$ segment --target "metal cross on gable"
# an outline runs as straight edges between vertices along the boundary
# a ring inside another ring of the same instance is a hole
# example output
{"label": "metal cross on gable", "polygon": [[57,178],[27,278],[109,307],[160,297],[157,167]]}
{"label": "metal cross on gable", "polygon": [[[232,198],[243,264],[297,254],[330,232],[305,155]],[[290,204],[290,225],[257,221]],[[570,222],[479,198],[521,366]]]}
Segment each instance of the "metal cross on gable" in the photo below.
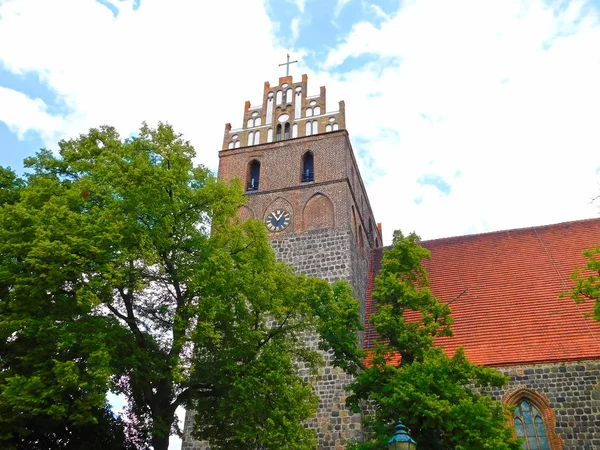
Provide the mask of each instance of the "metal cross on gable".
{"label": "metal cross on gable", "polygon": [[287,54],[287,62],[285,63],[279,64],[279,66],[286,66],[286,76],[289,76],[289,67],[291,64],[298,63],[298,61],[297,60],[293,61],[290,61],[290,56],[291,55]]}

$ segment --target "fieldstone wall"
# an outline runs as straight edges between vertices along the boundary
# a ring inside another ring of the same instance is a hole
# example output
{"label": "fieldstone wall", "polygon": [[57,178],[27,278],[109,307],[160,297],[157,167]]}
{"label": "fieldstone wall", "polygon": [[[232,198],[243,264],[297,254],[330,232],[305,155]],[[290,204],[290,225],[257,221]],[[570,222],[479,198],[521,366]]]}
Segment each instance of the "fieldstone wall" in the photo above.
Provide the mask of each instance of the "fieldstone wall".
{"label": "fieldstone wall", "polygon": [[[288,262],[299,272],[310,276],[319,277],[331,282],[341,279],[349,281],[355,289],[355,296],[363,300],[366,295],[367,271],[366,255],[360,253],[355,244],[355,239],[351,231],[325,229],[311,231],[294,236],[272,239],[271,244],[278,260]],[[352,381],[352,377],[341,370],[333,367],[331,354],[324,354],[325,365],[319,369],[318,376],[312,382],[320,399],[317,414],[307,423],[308,427],[317,430],[319,449],[328,450],[343,450],[348,442],[361,440],[360,415],[351,414],[345,405],[346,395],[345,387]],[[307,338],[307,343],[310,348],[317,349],[318,338],[314,335]],[[301,374],[309,381],[307,371],[301,369]]]}
{"label": "fieldstone wall", "polygon": [[510,378],[510,382],[505,388],[491,391],[491,395],[497,400],[506,399],[511,393],[520,388],[528,388],[544,396],[547,400],[556,420],[556,433],[562,441],[562,450],[587,450],[600,449],[600,361],[593,360],[555,364],[542,364],[497,368],[501,373]]}
{"label": "fieldstone wall", "polygon": [[[310,276],[319,277],[331,282],[341,279],[348,280],[355,289],[355,294],[363,303],[366,296],[367,280],[368,251],[357,249],[355,238],[350,230],[321,229],[294,235],[281,234],[281,239],[277,235],[271,239],[271,245],[275,252],[277,259],[291,264],[299,272]],[[347,394],[344,388],[353,380],[351,376],[332,366],[332,355],[324,354],[325,365],[319,369],[318,375],[311,380],[307,369],[300,368],[300,375],[312,383],[320,399],[316,415],[306,423],[308,427],[317,430],[318,448],[322,450],[343,450],[348,443],[362,440],[361,416],[350,413],[345,404]],[[194,441],[189,434],[193,424],[192,414],[186,414],[185,429],[182,450],[205,450],[209,448],[206,444]],[[318,337],[310,334],[306,340],[308,346],[314,350],[318,345]]]}

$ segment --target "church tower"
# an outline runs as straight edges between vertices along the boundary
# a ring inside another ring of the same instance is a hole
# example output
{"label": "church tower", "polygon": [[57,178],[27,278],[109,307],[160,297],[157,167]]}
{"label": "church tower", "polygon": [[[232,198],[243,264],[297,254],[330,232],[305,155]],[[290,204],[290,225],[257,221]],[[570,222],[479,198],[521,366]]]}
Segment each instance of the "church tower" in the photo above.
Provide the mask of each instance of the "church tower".
{"label": "church tower", "polygon": [[[242,219],[256,218],[264,223],[277,258],[290,264],[299,272],[329,280],[346,279],[352,284],[356,297],[360,299],[364,318],[367,291],[369,255],[372,248],[382,246],[381,228],[376,224],[346,129],[344,104],[341,100],[336,111],[327,111],[325,87],[321,87],[318,95],[308,96],[308,76],[295,83],[291,76],[281,77],[276,87],[265,81],[262,105],[253,107],[249,101],[245,103],[242,128],[234,129],[226,123],[222,149],[219,153],[219,179],[228,182],[238,177],[242,182],[249,202],[238,211]],[[320,449],[336,450],[361,437],[360,417],[349,412],[345,406],[346,393],[343,388],[352,380],[344,372],[331,366],[328,355],[324,355],[326,362],[314,384],[320,399],[317,415],[307,425],[316,430]],[[184,439],[184,450],[203,448]],[[315,348],[318,343],[310,342]]]}

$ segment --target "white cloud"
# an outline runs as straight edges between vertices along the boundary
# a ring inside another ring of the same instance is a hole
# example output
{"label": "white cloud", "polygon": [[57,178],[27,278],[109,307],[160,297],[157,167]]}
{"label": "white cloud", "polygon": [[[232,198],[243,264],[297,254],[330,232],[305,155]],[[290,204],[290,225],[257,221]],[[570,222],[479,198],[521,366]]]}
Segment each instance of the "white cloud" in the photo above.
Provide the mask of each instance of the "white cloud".
{"label": "white cloud", "polygon": [[57,134],[64,126],[64,122],[63,118],[49,114],[47,111],[47,106],[40,98],[32,99],[25,94],[11,89],[0,86],[0,121],[5,123],[20,139],[23,139],[28,131],[33,131],[41,134],[44,139],[49,140],[55,139]]}
{"label": "white cloud", "polygon": [[295,43],[299,36],[300,32],[300,23],[301,17],[294,17],[296,18],[292,19],[291,24],[290,26],[292,35],[291,40],[294,44]]}
{"label": "white cloud", "polygon": [[[279,73],[277,65],[287,50],[275,48],[271,25],[261,0],[223,1],[209,13],[202,2],[143,0],[135,11],[132,1],[110,1],[120,10],[117,17],[105,6],[93,0],[10,0],[0,3],[0,42],[11,44],[0,46],[0,62],[9,70],[16,73],[36,73],[71,111],[67,120],[54,120],[41,114],[32,117],[23,110],[19,117],[10,118],[14,130],[42,130],[43,136],[74,136],[90,127],[105,124],[114,125],[125,135],[137,130],[143,120],[153,123],[159,120],[169,121],[195,145],[200,161],[216,169],[217,152],[221,147],[224,124],[231,121],[235,127],[241,125],[244,101],[250,96],[253,104],[260,103],[262,83],[271,76],[272,81]],[[249,31],[248,38],[241,38],[241,30]]]}
{"label": "white cloud", "polygon": [[299,12],[302,14],[304,13],[305,9],[306,0],[286,0],[287,2],[295,4],[297,7]]}
{"label": "white cloud", "polygon": [[334,12],[334,18],[337,18],[340,14],[344,8],[351,0],[337,0],[336,6]]}
{"label": "white cloud", "polygon": [[[600,46],[600,24],[597,11],[580,1],[550,5],[543,2],[484,2],[465,0],[456,2],[408,1],[378,27],[366,22],[358,23],[327,57],[318,81],[328,86],[328,97],[346,99],[347,124],[356,151],[367,153],[373,165],[366,168],[367,159],[361,158],[363,176],[368,182],[369,198],[389,240],[393,229],[415,230],[427,238],[557,222],[597,216],[598,209],[588,201],[599,192],[596,168],[599,164],[597,125],[600,121],[600,62],[596,51]],[[377,61],[348,73],[332,74],[336,67],[349,58],[367,55]],[[437,189],[417,183],[422,174],[438,174],[453,186],[447,197]]]}

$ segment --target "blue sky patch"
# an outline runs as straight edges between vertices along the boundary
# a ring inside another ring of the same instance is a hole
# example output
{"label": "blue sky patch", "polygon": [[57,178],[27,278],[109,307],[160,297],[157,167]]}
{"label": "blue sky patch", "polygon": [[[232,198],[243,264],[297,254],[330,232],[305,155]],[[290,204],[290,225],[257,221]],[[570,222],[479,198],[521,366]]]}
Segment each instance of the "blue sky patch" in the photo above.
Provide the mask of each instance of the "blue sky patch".
{"label": "blue sky patch", "polygon": [[423,186],[430,185],[435,187],[443,194],[447,196],[451,191],[451,186],[444,178],[439,175],[435,174],[424,174],[418,178],[417,183]]}
{"label": "blue sky patch", "polygon": [[34,133],[27,133],[24,140],[19,140],[16,134],[12,132],[4,122],[0,122],[0,155],[1,159],[0,164],[4,167],[10,167],[21,176],[24,170],[23,163],[24,158],[35,155],[34,154],[44,146],[42,140]]}
{"label": "blue sky patch", "polygon": [[0,63],[0,86],[14,90],[19,92],[26,93],[28,97],[33,99],[40,98],[47,106],[47,112],[52,115],[65,114],[68,110],[66,104],[58,97],[56,93],[49,88],[37,75],[32,73],[18,74],[13,73],[3,68]]}

